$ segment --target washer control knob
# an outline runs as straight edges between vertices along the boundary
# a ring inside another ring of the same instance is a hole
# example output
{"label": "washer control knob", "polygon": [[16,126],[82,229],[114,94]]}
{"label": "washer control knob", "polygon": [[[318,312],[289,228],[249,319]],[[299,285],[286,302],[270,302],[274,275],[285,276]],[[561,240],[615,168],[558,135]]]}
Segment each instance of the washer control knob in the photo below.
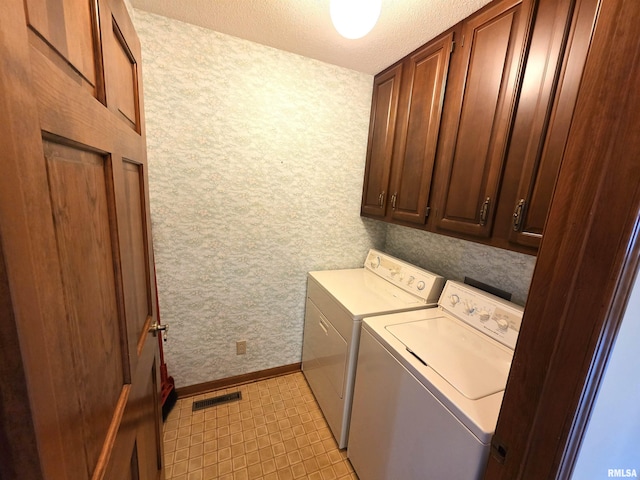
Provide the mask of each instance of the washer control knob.
{"label": "washer control knob", "polygon": [[469,301],[465,301],[465,305],[464,312],[466,315],[472,315],[475,313],[476,309],[474,305],[469,303]]}
{"label": "washer control knob", "polygon": [[375,269],[379,267],[381,262],[380,257],[378,256],[371,260],[370,264],[373,269]]}
{"label": "washer control knob", "polygon": [[485,310],[481,310],[479,313],[479,318],[481,322],[485,322],[489,320],[490,316],[490,314]]}
{"label": "washer control knob", "polygon": [[418,290],[422,290],[424,289],[426,285],[424,281],[419,281],[417,284],[417,288]]}
{"label": "washer control knob", "polygon": [[497,320],[497,325],[499,329],[499,330],[504,331],[508,330],[509,326],[509,322],[505,319],[503,318],[501,318]]}
{"label": "washer control knob", "polygon": [[411,286],[414,282],[415,281],[415,277],[413,276],[411,276],[408,278],[407,285]]}
{"label": "washer control knob", "polygon": [[460,300],[458,295],[454,294],[453,294],[451,295],[450,295],[449,299],[451,306],[454,306],[459,303]]}

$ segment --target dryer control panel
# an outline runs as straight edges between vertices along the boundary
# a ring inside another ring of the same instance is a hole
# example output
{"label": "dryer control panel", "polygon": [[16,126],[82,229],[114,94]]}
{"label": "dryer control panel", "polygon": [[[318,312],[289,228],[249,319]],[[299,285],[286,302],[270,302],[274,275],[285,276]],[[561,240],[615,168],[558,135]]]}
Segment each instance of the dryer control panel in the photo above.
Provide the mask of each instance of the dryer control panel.
{"label": "dryer control panel", "polygon": [[514,350],[520,328],[523,314],[523,308],[515,304],[465,284],[453,281],[447,281],[439,301],[439,306],[451,314],[483,333],[493,338],[508,347]]}
{"label": "dryer control panel", "polygon": [[364,268],[372,272],[396,286],[424,300],[427,304],[431,303],[435,305],[442,291],[445,281],[444,277],[435,274],[408,263],[382,252],[371,249],[368,254],[364,264]]}

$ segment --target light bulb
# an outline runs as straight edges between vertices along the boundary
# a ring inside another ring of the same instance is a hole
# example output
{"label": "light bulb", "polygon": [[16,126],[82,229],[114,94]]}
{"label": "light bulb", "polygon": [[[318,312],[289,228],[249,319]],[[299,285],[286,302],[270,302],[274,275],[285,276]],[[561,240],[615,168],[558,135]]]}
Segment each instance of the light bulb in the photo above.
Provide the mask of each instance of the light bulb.
{"label": "light bulb", "polygon": [[334,26],[339,33],[346,38],[351,39],[357,39],[362,37],[368,33],[375,25],[380,15],[382,0],[331,0],[330,5],[330,13]]}

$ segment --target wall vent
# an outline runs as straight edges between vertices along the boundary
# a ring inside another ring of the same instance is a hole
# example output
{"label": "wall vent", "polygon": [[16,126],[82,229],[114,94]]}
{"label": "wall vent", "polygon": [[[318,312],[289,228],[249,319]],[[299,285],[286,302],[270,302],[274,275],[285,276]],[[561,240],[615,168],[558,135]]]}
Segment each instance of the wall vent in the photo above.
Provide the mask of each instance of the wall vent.
{"label": "wall vent", "polygon": [[192,407],[192,411],[202,410],[203,409],[241,399],[241,391],[235,392],[218,396],[211,398],[202,400],[194,401]]}

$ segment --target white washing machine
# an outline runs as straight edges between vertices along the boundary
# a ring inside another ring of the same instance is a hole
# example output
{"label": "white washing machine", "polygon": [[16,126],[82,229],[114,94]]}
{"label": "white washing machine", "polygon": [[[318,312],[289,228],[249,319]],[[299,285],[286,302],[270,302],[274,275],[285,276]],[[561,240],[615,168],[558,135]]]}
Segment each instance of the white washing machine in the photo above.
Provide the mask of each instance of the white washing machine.
{"label": "white washing machine", "polygon": [[346,448],[356,365],[362,318],[388,313],[437,307],[437,301],[444,285],[444,278],[381,252],[371,249],[368,254],[363,268],[309,272],[308,277],[302,360],[302,370],[340,448]]}
{"label": "white washing machine", "polygon": [[438,308],[369,318],[364,319],[360,344],[347,455],[361,480],[440,480],[445,479],[468,480],[481,479],[489,453],[491,437],[494,433],[522,317],[523,308],[464,284],[448,281],[441,295]]}

